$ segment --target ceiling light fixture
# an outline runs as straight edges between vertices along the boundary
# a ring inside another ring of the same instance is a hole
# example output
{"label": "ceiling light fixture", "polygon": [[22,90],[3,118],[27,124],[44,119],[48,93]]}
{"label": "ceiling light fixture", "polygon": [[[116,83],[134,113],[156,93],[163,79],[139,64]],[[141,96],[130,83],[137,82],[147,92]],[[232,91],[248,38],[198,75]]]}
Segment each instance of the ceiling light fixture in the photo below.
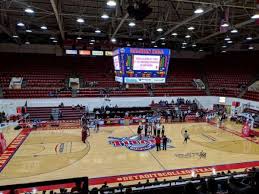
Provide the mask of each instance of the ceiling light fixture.
{"label": "ceiling light fixture", "polygon": [[54,40],[56,38],[54,37],[50,37],[51,40]]}
{"label": "ceiling light fixture", "polygon": [[128,43],[127,46],[128,47],[132,46]]}
{"label": "ceiling light fixture", "polygon": [[135,22],[131,22],[128,24],[131,28],[132,27],[136,26]]}
{"label": "ceiling light fixture", "polygon": [[82,18],[78,18],[77,21],[79,23],[84,23],[86,21]]}
{"label": "ceiling light fixture", "polygon": [[234,42],[230,40],[228,41],[226,42],[230,44]]}
{"label": "ceiling light fixture", "polygon": [[152,44],[155,44],[155,41],[151,41]]}
{"label": "ceiling light fixture", "polygon": [[51,41],[54,43],[55,43],[59,42],[56,40]]}
{"label": "ceiling light fixture", "polygon": [[19,36],[18,35],[14,35],[11,37],[15,38],[19,38]]}
{"label": "ceiling light fixture", "polygon": [[252,19],[259,19],[259,13],[257,13],[250,18]]}
{"label": "ceiling light fixture", "polygon": [[29,29],[26,30],[27,33],[31,33],[33,31]]}
{"label": "ceiling light fixture", "polygon": [[238,30],[237,29],[233,29],[232,28],[231,33],[238,33]]}
{"label": "ceiling light fixture", "polygon": [[100,29],[96,29],[95,32],[96,33],[101,33],[101,30]]}
{"label": "ceiling light fixture", "polygon": [[188,27],[187,29],[191,31],[195,29],[193,26]]}
{"label": "ceiling light fixture", "polygon": [[179,34],[176,33],[172,33],[173,36],[177,36]]}
{"label": "ceiling light fixture", "polygon": [[40,27],[42,30],[47,30],[47,26],[43,25]]}
{"label": "ceiling light fixture", "polygon": [[164,42],[160,44],[165,45],[167,44]]}
{"label": "ceiling light fixture", "polygon": [[227,46],[226,45],[222,45],[222,48],[226,48]]}
{"label": "ceiling light fixture", "polygon": [[25,44],[29,45],[31,43],[28,41],[26,41]]}
{"label": "ceiling light fixture", "polygon": [[200,14],[204,12],[205,11],[201,8],[197,8],[194,12],[196,14]]}
{"label": "ceiling light fixture", "polygon": [[224,40],[227,41],[231,40],[230,37],[227,36]]}
{"label": "ceiling light fixture", "polygon": [[203,52],[205,50],[201,49],[200,48],[199,52]]}
{"label": "ceiling light fixture", "polygon": [[192,47],[196,47],[197,45],[196,44],[192,44]]}
{"label": "ceiling light fixture", "polygon": [[220,26],[223,27],[229,27],[229,24],[226,22],[225,22]]}
{"label": "ceiling light fixture", "polygon": [[162,32],[163,30],[161,27],[159,29],[158,27],[156,31],[158,32]]}
{"label": "ceiling light fixture", "polygon": [[108,0],[106,4],[111,7],[115,7],[116,5],[116,1],[114,0]]}
{"label": "ceiling light fixture", "polygon": [[255,48],[253,46],[248,46],[250,47],[247,49],[252,50]]}
{"label": "ceiling light fixture", "polygon": [[34,13],[34,10],[30,8],[26,8],[24,11],[27,13],[31,14]]}
{"label": "ceiling light fixture", "polygon": [[249,36],[249,37],[246,38],[246,40],[252,40],[253,38]]}
{"label": "ceiling light fixture", "polygon": [[142,38],[138,38],[139,41],[142,41],[144,39]]}
{"label": "ceiling light fixture", "polygon": [[157,48],[157,45],[154,45],[155,48]]}
{"label": "ceiling light fixture", "polygon": [[95,43],[91,42],[88,44],[92,45]]}
{"label": "ceiling light fixture", "polygon": [[164,40],[165,40],[165,37],[162,37],[159,39]]}
{"label": "ceiling light fixture", "polygon": [[24,27],[26,25],[24,23],[20,22],[16,24],[18,25],[16,26]]}
{"label": "ceiling light fixture", "polygon": [[190,35],[186,35],[185,38],[191,38],[191,36]]}
{"label": "ceiling light fixture", "polygon": [[113,38],[112,37],[111,42],[115,43],[117,41],[115,40],[117,39]]}
{"label": "ceiling light fixture", "polygon": [[83,38],[79,36],[78,35],[77,40],[81,40]]}
{"label": "ceiling light fixture", "polygon": [[105,13],[100,17],[103,19],[108,19],[110,17]]}

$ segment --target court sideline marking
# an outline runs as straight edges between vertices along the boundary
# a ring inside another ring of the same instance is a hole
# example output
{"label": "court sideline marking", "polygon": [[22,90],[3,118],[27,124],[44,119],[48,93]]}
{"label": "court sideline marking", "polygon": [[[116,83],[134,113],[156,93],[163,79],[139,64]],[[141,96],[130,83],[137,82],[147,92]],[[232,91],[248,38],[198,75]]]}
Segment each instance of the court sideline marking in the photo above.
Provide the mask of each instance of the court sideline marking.
{"label": "court sideline marking", "polygon": [[7,147],[3,154],[1,155],[0,156],[0,174],[5,167],[14,155],[19,148],[23,143],[29,135],[31,131],[31,129],[23,129],[13,140]]}

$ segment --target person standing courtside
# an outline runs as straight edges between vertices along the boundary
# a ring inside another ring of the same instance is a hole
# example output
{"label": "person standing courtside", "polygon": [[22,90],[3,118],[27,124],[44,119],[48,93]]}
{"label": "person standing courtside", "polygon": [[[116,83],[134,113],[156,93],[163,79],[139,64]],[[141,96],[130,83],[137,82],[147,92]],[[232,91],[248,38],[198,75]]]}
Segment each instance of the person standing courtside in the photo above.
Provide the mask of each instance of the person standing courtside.
{"label": "person standing courtside", "polygon": [[140,140],[141,140],[141,134],[142,130],[142,126],[141,123],[138,127],[137,132],[138,135]]}
{"label": "person standing courtside", "polygon": [[155,136],[157,136],[157,132],[156,123],[153,123],[153,136],[157,137]]}
{"label": "person standing courtside", "polygon": [[188,133],[186,129],[183,135],[184,137],[184,142],[182,143],[187,143],[187,142],[189,138],[190,140],[189,135]]}
{"label": "person standing courtside", "polygon": [[157,135],[160,136],[161,130],[161,124],[158,122],[156,126],[157,131],[156,132]]}
{"label": "person standing courtside", "polygon": [[157,151],[160,151],[161,149],[161,140],[160,136],[156,136],[155,140],[156,144]]}
{"label": "person standing courtside", "polygon": [[166,150],[167,148],[167,142],[168,140],[166,136],[165,135],[162,137],[163,145],[163,150]]}
{"label": "person standing courtside", "polygon": [[164,136],[165,132],[165,128],[163,124],[162,127],[161,135]]}
{"label": "person standing courtside", "polygon": [[144,132],[146,138],[148,131],[148,126],[149,128],[148,123],[145,123],[145,127]]}

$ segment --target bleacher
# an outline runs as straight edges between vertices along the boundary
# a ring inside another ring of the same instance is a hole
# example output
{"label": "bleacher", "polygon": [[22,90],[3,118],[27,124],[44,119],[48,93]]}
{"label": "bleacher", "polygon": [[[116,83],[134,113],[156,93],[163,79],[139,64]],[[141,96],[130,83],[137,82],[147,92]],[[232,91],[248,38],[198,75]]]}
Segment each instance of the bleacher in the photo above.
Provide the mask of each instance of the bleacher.
{"label": "bleacher", "polygon": [[73,108],[70,106],[66,106],[61,108],[59,107],[27,107],[27,114],[28,112],[30,116],[30,120],[36,120],[47,121],[51,120],[51,116],[52,109],[59,109],[61,112],[62,110],[62,118],[58,118],[61,120],[76,120],[80,119],[85,110],[85,107],[81,108],[81,109],[78,107]]}
{"label": "bleacher", "polygon": [[240,94],[242,85],[246,86],[250,80],[251,79],[251,75],[239,72],[207,72],[207,76],[209,88],[212,95],[217,96],[225,96],[236,97]]}
{"label": "bleacher", "polygon": [[[36,98],[59,97],[102,97],[106,95],[113,97],[136,96],[142,97],[155,96],[201,96],[208,95],[207,91],[198,89],[193,83],[193,79],[200,79],[208,86],[207,90],[209,90],[211,96],[224,96],[235,97],[239,96],[242,90],[251,80],[257,67],[253,67],[248,70],[244,70],[240,65],[238,68],[233,69],[233,64],[229,67],[225,68],[224,64],[205,66],[196,61],[185,60],[175,61],[171,60],[171,64],[168,73],[166,84],[153,84],[151,92],[146,86],[140,87],[132,87],[121,89],[119,83],[114,81],[113,64],[112,57],[74,58],[69,57],[43,56],[38,56],[34,57],[25,55],[14,58],[2,65],[0,75],[0,86],[2,90],[4,98]],[[73,96],[71,89],[69,89],[67,81],[69,77],[78,77],[80,80],[80,88]],[[16,76],[23,78],[22,89],[10,89],[9,85],[11,78]],[[244,96],[245,99],[258,100],[258,92],[247,92]],[[104,93],[101,91],[109,89],[109,93]],[[88,84],[92,82],[96,82],[94,86]]]}

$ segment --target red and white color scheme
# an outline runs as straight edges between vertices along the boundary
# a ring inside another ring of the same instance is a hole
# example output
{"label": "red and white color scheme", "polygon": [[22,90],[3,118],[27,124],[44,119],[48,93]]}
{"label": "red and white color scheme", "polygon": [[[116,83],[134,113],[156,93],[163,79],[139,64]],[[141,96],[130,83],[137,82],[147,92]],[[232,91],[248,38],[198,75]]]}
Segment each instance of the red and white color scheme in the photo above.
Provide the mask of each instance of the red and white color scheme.
{"label": "red and white color scheme", "polygon": [[249,137],[251,132],[251,130],[250,125],[246,122],[243,127],[242,129],[242,133],[243,137]]}
{"label": "red and white color scheme", "polygon": [[3,133],[0,132],[0,155],[5,151],[6,147],[6,141],[4,137]]}

